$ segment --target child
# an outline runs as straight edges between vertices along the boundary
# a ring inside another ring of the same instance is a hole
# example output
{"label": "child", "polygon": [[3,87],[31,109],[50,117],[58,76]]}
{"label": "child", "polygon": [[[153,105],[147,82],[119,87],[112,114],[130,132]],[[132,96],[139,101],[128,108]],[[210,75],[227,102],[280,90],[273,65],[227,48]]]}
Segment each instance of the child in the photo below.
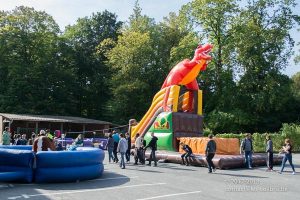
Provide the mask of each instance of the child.
{"label": "child", "polygon": [[185,152],[185,154],[184,152],[181,156],[182,160],[182,165],[190,166],[189,165],[189,158],[190,158],[192,153],[192,149],[187,145],[182,142],[181,141],[180,145]]}

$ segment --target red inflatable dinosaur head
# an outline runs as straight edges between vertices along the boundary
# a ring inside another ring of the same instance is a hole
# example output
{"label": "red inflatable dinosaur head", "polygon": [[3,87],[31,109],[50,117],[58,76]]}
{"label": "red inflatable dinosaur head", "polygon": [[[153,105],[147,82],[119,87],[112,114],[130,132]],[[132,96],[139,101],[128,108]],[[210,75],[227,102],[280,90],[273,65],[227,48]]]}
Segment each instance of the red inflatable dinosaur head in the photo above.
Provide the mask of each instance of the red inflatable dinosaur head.
{"label": "red inflatable dinosaur head", "polygon": [[207,44],[203,45],[199,45],[195,51],[194,58],[193,57],[192,61],[198,62],[202,59],[203,60],[211,60],[211,56],[207,54],[211,51],[211,49],[214,47],[210,44]]}

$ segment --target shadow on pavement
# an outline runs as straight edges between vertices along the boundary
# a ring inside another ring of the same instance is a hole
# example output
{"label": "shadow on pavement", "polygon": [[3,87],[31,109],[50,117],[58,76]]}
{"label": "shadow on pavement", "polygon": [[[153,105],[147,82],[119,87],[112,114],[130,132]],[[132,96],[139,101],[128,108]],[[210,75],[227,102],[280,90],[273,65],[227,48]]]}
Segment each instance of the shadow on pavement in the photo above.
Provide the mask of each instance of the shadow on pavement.
{"label": "shadow on pavement", "polygon": [[[182,167],[171,166],[166,164],[158,164],[158,167],[161,168],[165,168],[174,170],[189,171],[197,171],[191,168],[193,167],[180,168]],[[180,164],[179,166],[181,166]]]}
{"label": "shadow on pavement", "polygon": [[[120,174],[107,171],[105,171],[102,176],[96,179],[89,180],[80,182],[62,183],[51,183],[37,184],[33,184],[3,183],[9,187],[1,190],[1,200],[4,199],[12,200],[16,199],[20,200],[29,198],[34,197],[40,200],[46,200],[53,199],[51,193],[62,193],[61,197],[72,193],[72,191],[76,191],[89,190],[106,188],[113,187],[117,187],[129,182],[131,178]],[[45,194],[42,193],[43,190],[45,190]],[[51,195],[44,195],[49,194]]]}
{"label": "shadow on pavement", "polygon": [[[164,173],[159,171],[148,169],[150,170],[148,170],[144,168],[145,169],[134,168],[136,169],[126,168],[126,170],[130,170],[144,172],[159,173]],[[152,168],[154,169],[157,167],[153,168],[155,167]]]}
{"label": "shadow on pavement", "polygon": [[112,187],[122,185],[130,181],[130,177],[125,176],[121,174],[116,173],[109,171],[104,171],[103,175],[100,177],[96,179],[89,180],[77,182],[65,183],[51,183],[39,184],[35,184],[35,188],[41,189],[39,188],[50,190],[55,190],[59,189],[60,190],[69,190],[84,189],[103,188],[108,187]]}

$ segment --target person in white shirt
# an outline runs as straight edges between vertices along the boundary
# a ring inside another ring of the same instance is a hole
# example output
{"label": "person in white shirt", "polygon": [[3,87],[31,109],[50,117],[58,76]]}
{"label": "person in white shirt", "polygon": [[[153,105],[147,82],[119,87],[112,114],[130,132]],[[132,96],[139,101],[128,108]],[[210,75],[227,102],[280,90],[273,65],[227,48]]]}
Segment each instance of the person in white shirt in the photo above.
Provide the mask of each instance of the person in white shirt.
{"label": "person in white shirt", "polygon": [[135,163],[133,164],[137,165],[138,163],[138,159],[143,165],[144,163],[142,158],[143,142],[143,138],[139,135],[141,134],[137,133],[135,139],[135,153],[134,157],[135,159]]}

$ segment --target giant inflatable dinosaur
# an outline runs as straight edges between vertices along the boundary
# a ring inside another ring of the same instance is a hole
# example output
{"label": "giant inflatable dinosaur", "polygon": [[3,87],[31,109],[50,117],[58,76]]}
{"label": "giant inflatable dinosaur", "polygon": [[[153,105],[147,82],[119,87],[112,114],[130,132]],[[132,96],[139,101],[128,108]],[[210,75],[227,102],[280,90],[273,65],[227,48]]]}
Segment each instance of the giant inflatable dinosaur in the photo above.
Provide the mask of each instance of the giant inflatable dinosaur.
{"label": "giant inflatable dinosaur", "polygon": [[186,86],[187,89],[193,90],[197,90],[199,89],[198,84],[196,78],[198,76],[199,72],[205,70],[208,62],[212,58],[208,54],[211,50],[213,46],[210,44],[206,44],[202,46],[200,44],[195,51],[194,56],[192,60],[186,59],[176,65],[170,72],[164,82],[161,89],[165,88],[172,85],[182,85]]}

